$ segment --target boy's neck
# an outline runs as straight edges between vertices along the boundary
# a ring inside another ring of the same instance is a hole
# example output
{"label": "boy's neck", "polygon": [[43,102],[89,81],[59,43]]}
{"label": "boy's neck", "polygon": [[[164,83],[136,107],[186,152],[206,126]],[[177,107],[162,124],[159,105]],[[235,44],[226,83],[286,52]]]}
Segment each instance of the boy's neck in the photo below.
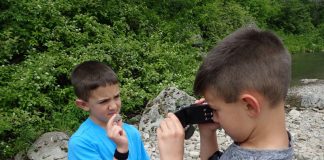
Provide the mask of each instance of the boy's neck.
{"label": "boy's neck", "polygon": [[264,109],[261,114],[256,126],[246,141],[240,144],[240,146],[244,148],[257,149],[287,149],[289,146],[289,141],[285,123],[285,116],[284,103],[281,103],[277,106],[272,106],[271,108],[267,106],[262,109]]}

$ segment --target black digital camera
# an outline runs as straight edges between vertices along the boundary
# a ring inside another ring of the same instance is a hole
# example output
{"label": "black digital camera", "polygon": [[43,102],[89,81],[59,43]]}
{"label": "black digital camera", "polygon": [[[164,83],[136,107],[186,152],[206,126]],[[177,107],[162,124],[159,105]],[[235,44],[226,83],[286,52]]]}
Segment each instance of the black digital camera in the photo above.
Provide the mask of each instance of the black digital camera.
{"label": "black digital camera", "polygon": [[176,110],[175,114],[185,129],[185,139],[189,139],[193,134],[195,130],[195,129],[193,126],[193,124],[209,123],[213,122],[212,118],[213,116],[213,111],[208,104],[191,104],[191,105],[179,108],[181,109],[177,111]]}

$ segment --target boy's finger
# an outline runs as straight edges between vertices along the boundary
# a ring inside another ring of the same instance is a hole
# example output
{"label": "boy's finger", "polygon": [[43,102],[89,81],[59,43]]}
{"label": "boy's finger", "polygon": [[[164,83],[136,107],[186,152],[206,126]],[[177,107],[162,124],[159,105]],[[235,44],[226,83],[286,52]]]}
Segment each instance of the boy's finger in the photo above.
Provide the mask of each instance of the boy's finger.
{"label": "boy's finger", "polygon": [[121,118],[118,122],[117,120],[117,125],[121,127],[122,127],[122,120]]}
{"label": "boy's finger", "polygon": [[156,131],[157,133],[158,138],[159,136],[160,135],[162,131],[161,130],[159,126]]}
{"label": "boy's finger", "polygon": [[107,127],[110,128],[113,126],[114,119],[116,116],[116,114],[115,114],[108,120]]}
{"label": "boy's finger", "polygon": [[159,129],[160,127],[161,132],[164,132],[168,130],[168,128],[165,120],[161,121],[160,125]]}
{"label": "boy's finger", "polygon": [[205,102],[205,98],[202,98],[198,100],[195,100],[196,105],[197,104],[201,104]]}
{"label": "boy's finger", "polygon": [[177,127],[175,128],[183,128],[181,123],[177,117],[174,113],[168,113],[167,116],[175,123],[171,123],[173,124]]}
{"label": "boy's finger", "polygon": [[167,123],[165,123],[167,127],[168,130],[172,130],[176,129],[177,126],[176,125],[174,122],[174,120],[169,117],[167,117],[167,119],[166,117],[164,121]]}
{"label": "boy's finger", "polygon": [[109,133],[109,134],[111,138],[115,137],[115,138],[123,135],[123,129],[120,127],[116,125],[114,127],[113,125]]}
{"label": "boy's finger", "polygon": [[114,132],[115,135],[118,136],[122,136],[123,134],[123,129],[121,127],[117,127],[116,125],[116,128]]}
{"label": "boy's finger", "polygon": [[162,128],[157,128],[156,133],[157,133],[158,145],[160,143],[160,139],[163,139],[164,133],[161,129]]}

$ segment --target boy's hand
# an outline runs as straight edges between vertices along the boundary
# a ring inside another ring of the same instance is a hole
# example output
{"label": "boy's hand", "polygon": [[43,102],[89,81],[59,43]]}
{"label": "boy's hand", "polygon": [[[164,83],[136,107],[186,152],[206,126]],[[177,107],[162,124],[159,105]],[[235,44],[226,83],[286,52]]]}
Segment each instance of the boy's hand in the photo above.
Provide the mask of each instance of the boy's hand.
{"label": "boy's hand", "polygon": [[[216,132],[216,129],[220,128],[220,124],[215,122],[213,123],[198,124],[199,131],[200,135],[200,159],[203,160],[207,160],[215,151],[219,150],[218,147]],[[198,100],[196,100],[195,103],[201,104],[206,103],[204,98]],[[215,116],[214,114],[213,116]]]}
{"label": "boy's hand", "polygon": [[[208,123],[202,124],[198,124],[199,131],[201,135],[207,136],[215,133],[218,128],[220,128],[220,124],[215,122],[213,123]],[[205,98],[201,98],[201,99],[195,101],[196,104],[201,104],[206,103]]]}
{"label": "boy's hand", "polygon": [[116,143],[118,152],[122,153],[126,153],[128,150],[128,140],[125,132],[122,127],[122,119],[116,122],[114,121],[117,114],[114,114],[109,120],[107,124],[107,133],[108,137],[114,141]]}
{"label": "boy's hand", "polygon": [[168,117],[161,121],[160,126],[157,130],[158,148],[159,146],[160,158],[162,160],[171,160],[169,159],[176,160],[181,160],[183,159],[184,149],[184,130],[180,122],[176,116],[172,113],[168,113]]}

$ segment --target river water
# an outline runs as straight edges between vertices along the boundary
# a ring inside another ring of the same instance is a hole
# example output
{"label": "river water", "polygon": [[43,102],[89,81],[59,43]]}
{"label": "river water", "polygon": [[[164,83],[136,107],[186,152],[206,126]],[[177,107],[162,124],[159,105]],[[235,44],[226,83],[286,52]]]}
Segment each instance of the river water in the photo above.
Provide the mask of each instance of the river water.
{"label": "river water", "polygon": [[292,57],[292,85],[297,85],[300,79],[324,79],[324,52],[320,53],[303,53],[293,54]]}

